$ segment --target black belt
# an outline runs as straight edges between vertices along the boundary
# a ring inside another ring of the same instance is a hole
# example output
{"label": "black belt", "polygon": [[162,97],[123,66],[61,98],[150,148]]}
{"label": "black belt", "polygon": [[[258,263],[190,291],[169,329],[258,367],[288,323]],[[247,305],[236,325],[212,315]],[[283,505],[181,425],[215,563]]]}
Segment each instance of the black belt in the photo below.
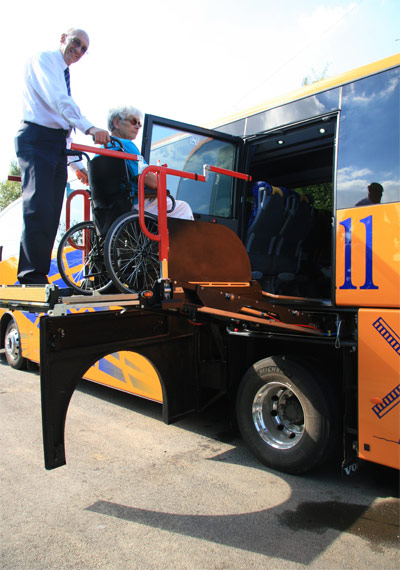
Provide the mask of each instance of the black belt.
{"label": "black belt", "polygon": [[49,131],[58,133],[62,134],[66,137],[68,137],[71,131],[72,130],[58,129],[48,127],[32,122],[24,120],[23,123],[25,124],[32,125],[39,128],[49,130]]}

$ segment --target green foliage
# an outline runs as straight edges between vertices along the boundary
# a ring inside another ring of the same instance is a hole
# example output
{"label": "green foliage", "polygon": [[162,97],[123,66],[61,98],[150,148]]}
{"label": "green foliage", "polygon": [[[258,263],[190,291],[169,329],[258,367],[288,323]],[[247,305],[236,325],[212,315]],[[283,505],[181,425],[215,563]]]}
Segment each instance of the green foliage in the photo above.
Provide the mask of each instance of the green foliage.
{"label": "green foliage", "polygon": [[[4,182],[0,182],[0,211],[2,210],[21,196],[21,182],[12,182],[8,180]],[[10,175],[20,176],[20,169],[16,161],[12,161],[10,164]]]}
{"label": "green foliage", "polygon": [[314,205],[316,209],[332,210],[332,182],[326,183],[307,186],[295,189],[298,193],[312,196],[314,200]]}
{"label": "green foliage", "polygon": [[303,78],[302,82],[302,86],[309,85],[317,82],[327,78],[328,64],[327,64],[324,69],[320,72],[316,72],[313,68],[311,74]]}

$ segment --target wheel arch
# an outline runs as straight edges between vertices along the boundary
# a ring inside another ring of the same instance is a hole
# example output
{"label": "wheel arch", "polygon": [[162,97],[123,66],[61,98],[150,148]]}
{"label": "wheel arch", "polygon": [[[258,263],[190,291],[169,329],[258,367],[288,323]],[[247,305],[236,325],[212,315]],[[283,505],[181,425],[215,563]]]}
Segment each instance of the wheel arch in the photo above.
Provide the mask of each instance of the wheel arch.
{"label": "wheel arch", "polygon": [[18,325],[12,313],[8,311],[5,311],[3,315],[1,316],[0,321],[0,348],[3,349],[5,348],[5,336],[7,327],[10,321],[14,321],[16,323],[17,327]]}

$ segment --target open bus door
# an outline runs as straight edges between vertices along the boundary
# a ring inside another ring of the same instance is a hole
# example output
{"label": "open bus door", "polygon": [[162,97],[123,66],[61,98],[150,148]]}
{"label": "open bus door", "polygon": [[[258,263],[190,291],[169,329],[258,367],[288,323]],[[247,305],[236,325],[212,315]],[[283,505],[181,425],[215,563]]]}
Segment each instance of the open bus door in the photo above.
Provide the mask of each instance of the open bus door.
{"label": "open bus door", "polygon": [[[146,115],[143,129],[142,154],[149,164],[165,164],[170,168],[202,175],[205,164],[228,170],[243,171],[243,151],[244,143],[241,137],[234,136],[152,115]],[[242,237],[243,229],[240,217],[240,206],[245,194],[245,182],[222,174],[209,172],[205,183],[194,180],[167,176],[167,186],[173,196],[190,204],[196,221],[210,222],[226,226]]]}

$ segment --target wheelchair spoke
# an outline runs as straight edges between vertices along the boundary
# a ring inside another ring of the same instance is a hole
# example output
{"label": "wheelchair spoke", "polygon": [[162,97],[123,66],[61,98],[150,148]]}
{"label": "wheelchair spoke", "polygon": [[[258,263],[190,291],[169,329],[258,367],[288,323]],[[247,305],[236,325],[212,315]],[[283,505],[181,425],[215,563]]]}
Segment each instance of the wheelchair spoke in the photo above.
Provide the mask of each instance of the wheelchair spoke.
{"label": "wheelchair spoke", "polygon": [[57,256],[57,262],[61,277],[67,285],[80,294],[85,293],[91,293],[95,291],[102,292],[110,287],[111,282],[106,270],[104,262],[103,249],[103,240],[97,235],[92,221],[84,221],[69,229],[63,237],[59,245]]}
{"label": "wheelchair spoke", "polygon": [[[106,264],[113,281],[119,290],[126,292],[136,292],[152,288],[159,275],[158,244],[145,236],[140,228],[137,214],[132,214],[120,221],[111,229],[106,241]],[[148,219],[149,230],[155,233],[157,226],[153,219]]]}

